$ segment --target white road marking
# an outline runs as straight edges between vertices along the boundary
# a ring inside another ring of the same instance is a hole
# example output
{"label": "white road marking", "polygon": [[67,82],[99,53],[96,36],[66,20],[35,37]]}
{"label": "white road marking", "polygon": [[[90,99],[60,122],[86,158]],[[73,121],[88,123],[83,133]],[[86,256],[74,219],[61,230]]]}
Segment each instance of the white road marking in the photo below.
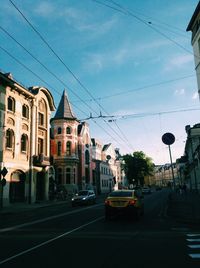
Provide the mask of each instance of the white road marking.
{"label": "white road marking", "polygon": [[103,216],[100,217],[94,220],[80,226],[76,228],[66,232],[58,236],[48,240],[33,247],[23,251],[10,257],[5,259],[1,261],[0,260],[0,265],[4,263],[9,262],[9,261],[25,254],[34,250],[50,243],[61,238],[70,234],[83,228],[100,220],[105,217]]}
{"label": "white road marking", "polygon": [[83,210],[91,209],[98,206],[102,206],[102,204],[96,204],[98,205],[94,205],[90,207],[78,209],[71,211],[59,214],[52,216],[37,220],[30,222],[26,222],[28,223],[21,224],[14,226],[1,229],[0,228],[0,233],[11,231],[27,226],[28,226],[39,223],[54,219],[68,215],[77,213],[78,212],[85,211]]}
{"label": "white road marking", "polygon": [[200,245],[188,245],[189,248],[194,249],[199,249],[200,247]]}
{"label": "white road marking", "polygon": [[198,238],[196,239],[185,239],[189,242],[200,242],[200,239]]}
{"label": "white road marking", "polygon": [[196,259],[200,259],[200,254],[189,254],[190,257]]}
{"label": "white road marking", "polygon": [[195,234],[194,233],[192,234],[187,234],[188,237],[193,237],[200,236],[200,234],[199,233]]}

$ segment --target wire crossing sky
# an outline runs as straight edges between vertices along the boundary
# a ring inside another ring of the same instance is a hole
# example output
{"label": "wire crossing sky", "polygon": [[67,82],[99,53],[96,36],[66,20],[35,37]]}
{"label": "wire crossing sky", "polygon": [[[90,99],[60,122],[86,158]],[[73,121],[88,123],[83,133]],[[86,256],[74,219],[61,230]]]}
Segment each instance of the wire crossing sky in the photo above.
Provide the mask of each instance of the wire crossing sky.
{"label": "wire crossing sky", "polygon": [[162,142],[161,137],[166,132],[171,132],[175,135],[176,140],[172,147],[172,156],[174,161],[184,153],[184,142],[186,138],[185,126],[199,123],[200,110],[193,56],[191,42],[191,33],[186,32],[187,26],[198,2],[195,0],[153,1],[125,0],[66,0],[27,1],[23,0],[1,0],[0,51],[0,69],[4,72],[11,72],[15,79],[27,87],[37,85],[45,86],[52,92],[57,106],[64,89],[66,89],[74,111],[79,119],[88,118],[92,138],[100,139],[104,144],[112,142],[124,154],[140,150],[153,159],[154,164],[169,163],[168,149]]}

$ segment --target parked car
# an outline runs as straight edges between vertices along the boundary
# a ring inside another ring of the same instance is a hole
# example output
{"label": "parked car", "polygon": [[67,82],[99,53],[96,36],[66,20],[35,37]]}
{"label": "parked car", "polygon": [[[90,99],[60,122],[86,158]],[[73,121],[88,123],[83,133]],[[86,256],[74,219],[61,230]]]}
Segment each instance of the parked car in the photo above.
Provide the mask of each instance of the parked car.
{"label": "parked car", "polygon": [[93,190],[83,190],[79,191],[75,196],[73,196],[71,200],[72,206],[81,205],[85,205],[94,204],[96,201],[96,196]]}
{"label": "parked car", "polygon": [[142,193],[145,194],[151,194],[151,188],[147,186],[144,186],[142,189]]}
{"label": "parked car", "polygon": [[129,216],[132,218],[138,219],[140,216],[144,214],[144,205],[142,192],[139,190],[116,190],[112,192],[111,192],[105,200],[105,219],[110,219],[120,214]]}

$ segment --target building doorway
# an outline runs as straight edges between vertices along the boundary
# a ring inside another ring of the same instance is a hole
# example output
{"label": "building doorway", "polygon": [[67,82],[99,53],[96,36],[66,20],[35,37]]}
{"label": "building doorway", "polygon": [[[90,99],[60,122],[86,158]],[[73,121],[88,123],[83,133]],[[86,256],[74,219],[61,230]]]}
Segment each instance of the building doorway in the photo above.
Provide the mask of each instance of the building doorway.
{"label": "building doorway", "polygon": [[24,202],[25,200],[25,181],[26,177],[25,173],[24,173],[20,171],[16,171],[11,174],[11,178],[9,190],[9,198],[11,203],[20,202]]}

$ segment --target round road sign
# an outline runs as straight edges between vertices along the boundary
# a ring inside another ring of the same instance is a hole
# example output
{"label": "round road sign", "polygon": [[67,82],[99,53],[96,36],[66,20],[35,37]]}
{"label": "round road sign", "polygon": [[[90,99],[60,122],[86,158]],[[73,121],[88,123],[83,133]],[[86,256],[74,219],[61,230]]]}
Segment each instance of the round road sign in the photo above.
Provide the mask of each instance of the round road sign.
{"label": "round road sign", "polygon": [[164,144],[169,145],[173,144],[175,141],[175,136],[171,133],[166,133],[162,136],[162,140]]}

